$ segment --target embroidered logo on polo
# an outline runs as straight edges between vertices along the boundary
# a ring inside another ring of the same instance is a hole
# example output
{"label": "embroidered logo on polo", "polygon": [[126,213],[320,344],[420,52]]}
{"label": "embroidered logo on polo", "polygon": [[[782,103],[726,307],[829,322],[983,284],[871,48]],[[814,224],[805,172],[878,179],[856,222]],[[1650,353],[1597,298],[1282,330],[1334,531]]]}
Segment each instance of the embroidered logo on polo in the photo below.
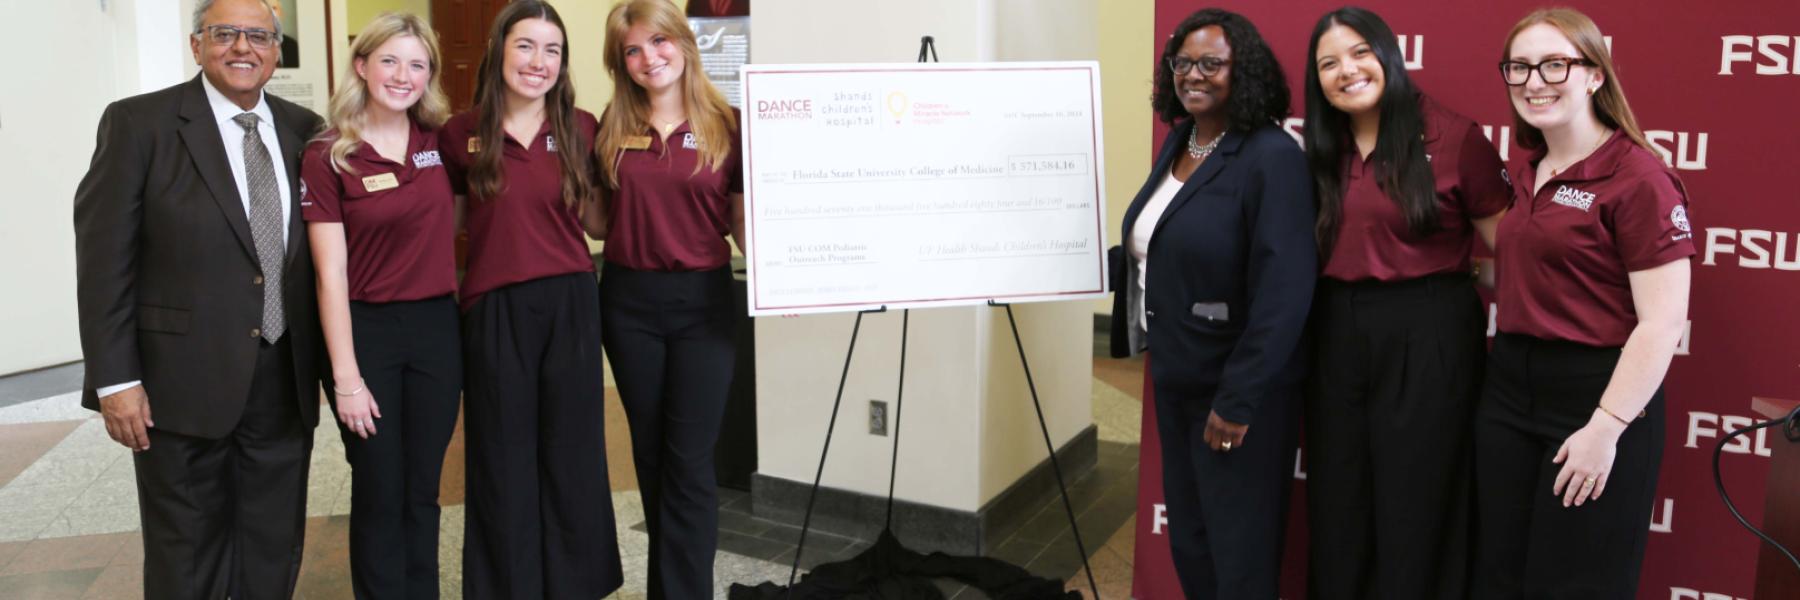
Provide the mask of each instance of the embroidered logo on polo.
{"label": "embroidered logo on polo", "polygon": [[1506,185],[1510,187],[1512,183],[1510,179],[1510,175],[1506,168],[1503,167],[1500,171],[1500,176],[1502,180]]}
{"label": "embroidered logo on polo", "polygon": [[683,148],[692,150],[697,149],[697,140],[694,134],[690,132],[684,134],[682,145]]}
{"label": "embroidered logo on polo", "polygon": [[1560,187],[1552,199],[1553,203],[1579,209],[1585,212],[1589,211],[1596,196],[1592,193],[1586,192],[1565,185]]}
{"label": "embroidered logo on polo", "polygon": [[301,199],[301,207],[308,207],[313,205],[313,201],[308,194],[308,189],[305,181],[303,178],[299,183],[299,192]]}
{"label": "embroidered logo on polo", "polygon": [[545,143],[546,151],[551,152],[556,152],[557,150],[556,144],[553,136],[546,135],[545,139]]}
{"label": "embroidered logo on polo", "polygon": [[441,157],[438,150],[429,150],[413,154],[412,158],[415,168],[424,168],[438,166],[442,166]]}
{"label": "embroidered logo on polo", "polygon": [[1672,241],[1682,241],[1692,238],[1691,229],[1691,224],[1687,216],[1687,212],[1684,205],[1677,205],[1672,210],[1669,217],[1671,222],[1676,228],[1682,232],[1673,236]]}

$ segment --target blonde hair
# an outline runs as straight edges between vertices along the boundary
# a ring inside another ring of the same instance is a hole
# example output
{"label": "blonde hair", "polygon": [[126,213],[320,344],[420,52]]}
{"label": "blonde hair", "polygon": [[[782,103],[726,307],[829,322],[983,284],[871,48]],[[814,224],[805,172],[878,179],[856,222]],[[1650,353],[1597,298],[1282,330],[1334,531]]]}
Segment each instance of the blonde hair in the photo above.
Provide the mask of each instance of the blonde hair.
{"label": "blonde hair", "polygon": [[[1634,144],[1656,153],[1648,143],[1629,106],[1614,68],[1613,60],[1597,25],[1586,15],[1572,8],[1556,7],[1537,10],[1520,20],[1509,33],[1503,46],[1501,60],[1510,60],[1511,43],[1525,29],[1538,24],[1548,25],[1556,29],[1575,46],[1581,57],[1593,63],[1592,68],[1599,69],[1605,79],[1592,96],[1595,117],[1603,124],[1626,134]],[[1545,144],[1543,133],[1525,121],[1514,108],[1514,137],[1519,146],[1528,150],[1542,149]]]}
{"label": "blonde hair", "polygon": [[357,36],[351,48],[352,57],[330,102],[328,113],[329,126],[335,131],[335,139],[331,139],[328,155],[332,166],[339,171],[355,173],[347,160],[348,154],[360,146],[363,140],[361,133],[366,123],[366,109],[369,101],[366,80],[356,72],[356,59],[367,61],[373,52],[392,39],[407,36],[416,37],[426,49],[431,76],[423,95],[408,110],[408,117],[426,128],[435,128],[443,124],[450,112],[449,104],[440,84],[442,62],[436,35],[429,25],[414,14],[389,12],[377,16]]}
{"label": "blonde hair", "polygon": [[625,64],[623,40],[631,26],[642,25],[675,41],[680,47],[685,63],[681,81],[690,129],[695,134],[700,158],[693,174],[703,169],[719,170],[731,152],[731,135],[738,127],[731,105],[704,75],[695,37],[682,13],[668,0],[628,0],[613,8],[606,20],[605,66],[614,83],[613,99],[602,116],[596,158],[602,161],[601,181],[611,189],[618,189],[617,159],[628,137],[640,136],[650,126],[648,121],[650,109],[648,93],[631,79]]}

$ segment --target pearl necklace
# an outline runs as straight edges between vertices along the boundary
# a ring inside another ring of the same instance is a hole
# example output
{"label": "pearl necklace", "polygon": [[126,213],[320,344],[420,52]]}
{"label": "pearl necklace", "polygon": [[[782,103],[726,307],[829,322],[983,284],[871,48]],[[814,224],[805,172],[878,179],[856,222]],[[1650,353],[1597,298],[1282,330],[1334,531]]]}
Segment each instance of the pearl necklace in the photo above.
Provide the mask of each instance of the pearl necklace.
{"label": "pearl necklace", "polygon": [[1223,130],[1209,142],[1203,145],[1198,142],[1197,137],[1198,130],[1197,126],[1191,132],[1187,146],[1187,151],[1192,158],[1198,159],[1202,159],[1211,154],[1217,147],[1225,133]]}

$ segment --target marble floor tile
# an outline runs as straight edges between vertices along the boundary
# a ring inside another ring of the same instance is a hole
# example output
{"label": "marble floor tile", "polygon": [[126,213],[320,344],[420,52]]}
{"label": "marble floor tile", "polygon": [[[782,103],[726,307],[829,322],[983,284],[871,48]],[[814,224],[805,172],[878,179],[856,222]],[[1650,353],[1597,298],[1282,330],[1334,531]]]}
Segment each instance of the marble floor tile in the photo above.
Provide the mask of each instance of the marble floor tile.
{"label": "marble floor tile", "polygon": [[26,547],[30,545],[31,541],[0,542],[0,572],[3,572],[13,559],[17,557]]}
{"label": "marble floor tile", "polygon": [[82,422],[70,420],[12,424],[0,424],[0,486],[8,483],[58,444]]}
{"label": "marble floor tile", "polygon": [[1096,380],[1092,388],[1093,417],[1097,430],[1098,440],[1136,445],[1140,442],[1142,407],[1141,401],[1102,381]]}
{"label": "marble floor tile", "polygon": [[143,596],[142,585],[143,581],[142,564],[116,564],[105,568],[91,584],[82,596],[82,600],[141,600]]}
{"label": "marble floor tile", "polygon": [[8,576],[53,571],[63,571],[81,569],[96,569],[108,566],[115,555],[119,552],[121,544],[127,536],[113,534],[39,539],[31,542],[4,570],[0,570],[0,576]]}
{"label": "marble floor tile", "polygon": [[0,424],[36,423],[41,422],[73,420],[83,420],[94,417],[98,414],[81,406],[80,402],[81,392],[74,391],[38,400],[24,402],[0,408]]}
{"label": "marble floor tile", "polygon": [[57,515],[52,513],[38,512],[8,512],[0,509],[0,542],[28,542],[33,540],[54,521]]}
{"label": "marble floor tile", "polygon": [[36,600],[79,600],[102,572],[104,568],[57,571],[49,571],[10,576],[0,576],[0,598],[12,598]]}
{"label": "marble floor tile", "polygon": [[[0,408],[0,598],[138,598],[143,556],[131,454],[106,437],[102,421],[78,405],[78,395],[65,395]],[[348,513],[351,484],[338,432],[326,409],[320,426],[313,431],[314,447],[309,467],[307,539],[298,598],[349,598]],[[639,529],[644,518],[631,461],[629,430],[615,389],[607,389],[606,406],[609,475],[625,583],[611,598],[637,600],[645,597],[648,537]],[[1096,359],[1093,393],[1094,418],[1104,451],[1135,447],[1141,415],[1141,360]],[[462,425],[460,421],[446,454],[440,496],[443,507],[439,547],[441,596],[461,599],[461,559],[464,536]],[[787,549],[768,560],[721,550],[715,558],[715,598],[725,598],[732,583],[786,582],[792,553]],[[1091,562],[1105,598],[1128,598],[1132,526],[1129,520],[1094,553]],[[1117,486],[1094,480],[1085,485],[1109,488],[1093,506],[1105,505]],[[753,535],[739,523],[733,533],[780,542],[779,536]],[[1077,567],[1069,585],[1085,589],[1087,580]],[[867,543],[851,541],[841,554],[853,554]],[[1044,543],[1020,564],[1043,558]],[[957,598],[984,597],[957,587]],[[723,494],[722,501],[748,502],[747,498]],[[771,547],[750,553],[769,556]],[[809,539],[808,550],[824,548]],[[1057,509],[1056,521],[1067,520]]]}
{"label": "marble floor tile", "polygon": [[66,509],[39,534],[39,538],[56,538],[63,537],[134,532],[141,528],[141,518],[135,501],[127,504],[112,506],[88,507],[70,507]]}

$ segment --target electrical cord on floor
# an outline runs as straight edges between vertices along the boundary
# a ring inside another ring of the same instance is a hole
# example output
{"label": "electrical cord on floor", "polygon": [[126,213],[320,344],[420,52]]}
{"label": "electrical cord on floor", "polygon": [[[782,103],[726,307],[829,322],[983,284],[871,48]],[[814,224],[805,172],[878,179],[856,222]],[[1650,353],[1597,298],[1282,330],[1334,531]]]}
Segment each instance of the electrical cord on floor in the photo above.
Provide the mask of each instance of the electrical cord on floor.
{"label": "electrical cord on floor", "polygon": [[1727,509],[1739,524],[1782,553],[1800,571],[1800,560],[1787,548],[1747,521],[1736,508],[1727,493],[1720,469],[1720,461],[1723,449],[1732,439],[1765,428],[1780,427],[1783,434],[1790,442],[1800,443],[1800,406],[1782,419],[1769,421],[1734,431],[1722,437],[1714,450],[1712,461],[1713,474],[1717,490]]}

